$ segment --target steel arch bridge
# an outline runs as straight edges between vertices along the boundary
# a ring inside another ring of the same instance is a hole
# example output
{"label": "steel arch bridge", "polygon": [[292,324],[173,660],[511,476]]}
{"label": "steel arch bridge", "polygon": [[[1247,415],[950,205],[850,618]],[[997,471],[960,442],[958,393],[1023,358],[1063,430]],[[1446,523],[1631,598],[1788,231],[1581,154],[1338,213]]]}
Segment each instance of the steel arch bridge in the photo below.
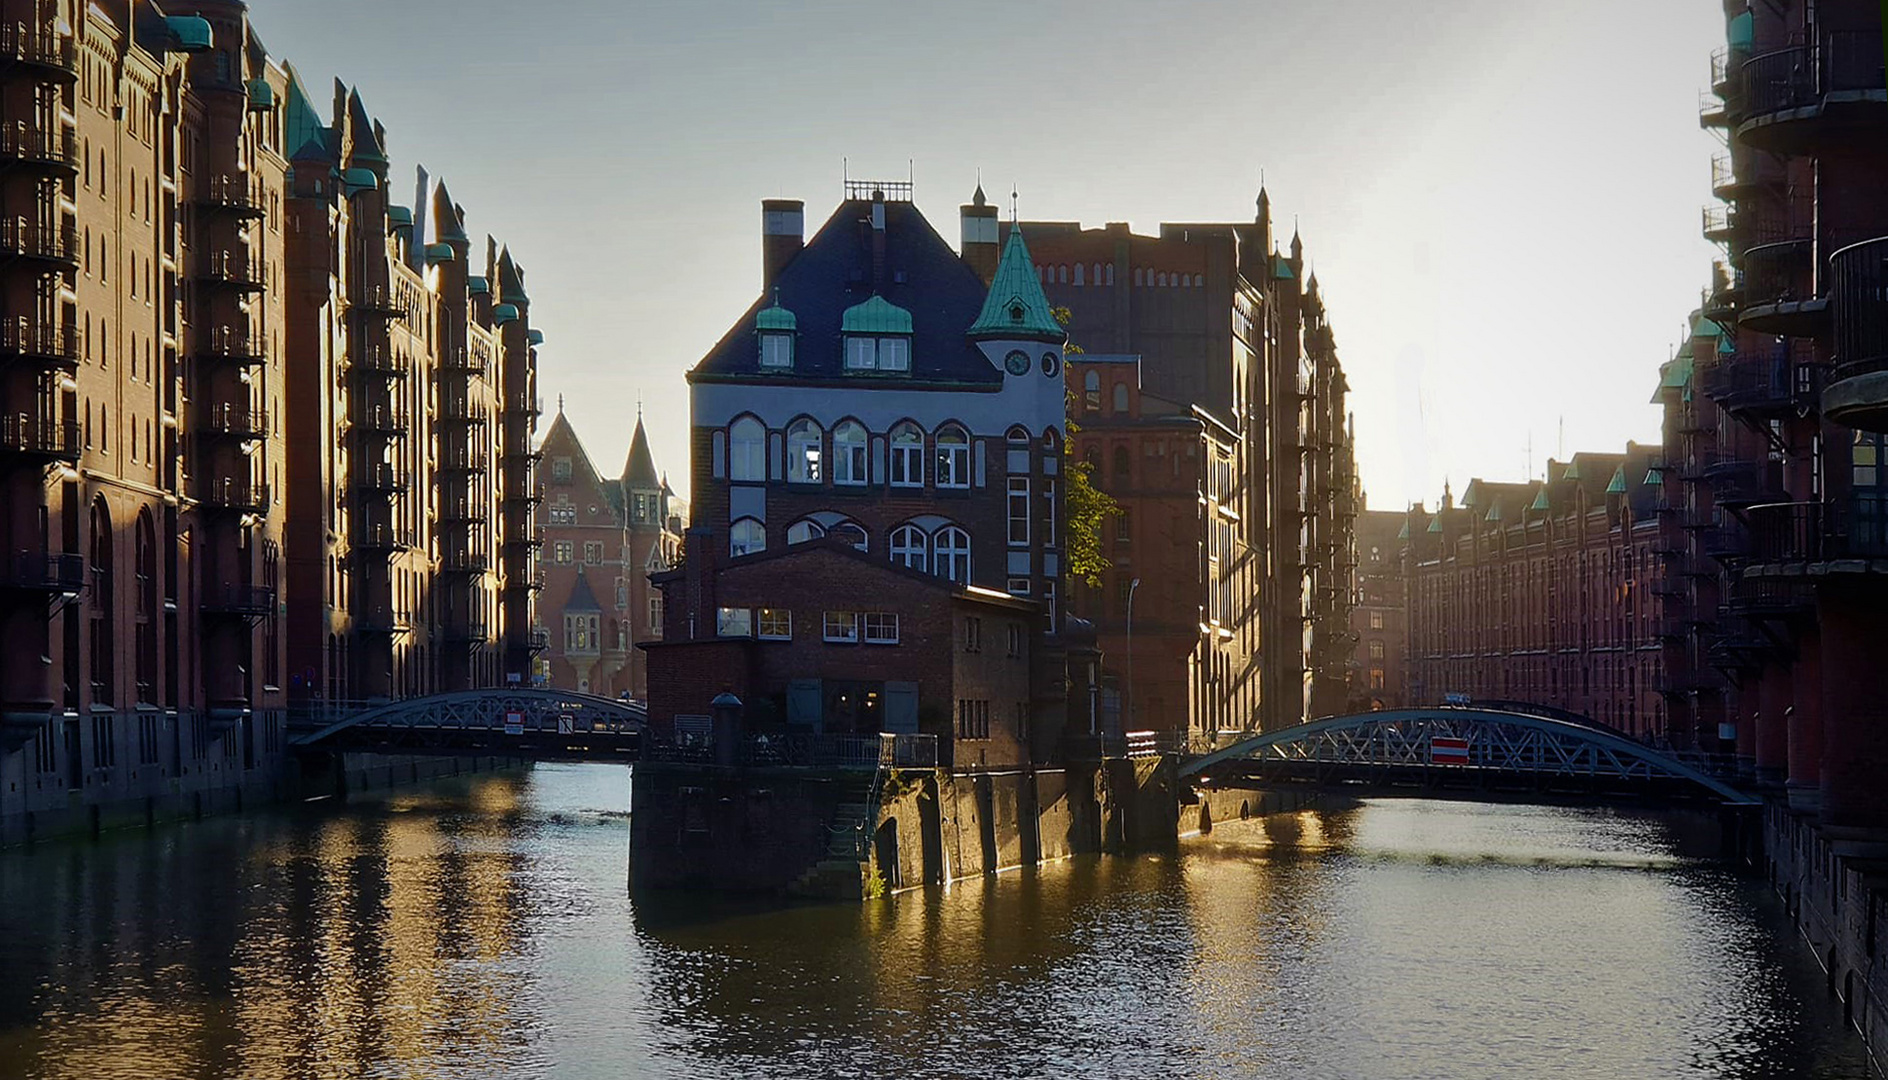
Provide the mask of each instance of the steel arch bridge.
{"label": "steel arch bridge", "polygon": [[1755,805],[1760,801],[1686,762],[1610,732],[1564,719],[1504,711],[1448,707],[1384,711],[1327,718],[1249,738],[1214,752],[1181,762],[1179,776],[1206,786],[1322,787],[1386,793],[1524,798],[1533,795],[1706,797],[1735,807]]}
{"label": "steel arch bridge", "polygon": [[502,755],[550,760],[633,761],[638,755],[647,714],[644,705],[571,691],[521,688],[491,688],[403,699],[337,716],[332,712],[321,718],[329,722],[308,726],[289,743],[302,751],[372,751],[403,754]]}

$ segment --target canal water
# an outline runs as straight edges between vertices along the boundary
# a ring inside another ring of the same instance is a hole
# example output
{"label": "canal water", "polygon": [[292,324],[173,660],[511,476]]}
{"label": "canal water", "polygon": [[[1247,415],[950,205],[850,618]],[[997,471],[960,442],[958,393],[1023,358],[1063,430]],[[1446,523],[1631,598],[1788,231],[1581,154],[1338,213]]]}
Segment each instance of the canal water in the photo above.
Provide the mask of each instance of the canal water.
{"label": "canal water", "polygon": [[1859,1078],[1865,1075],[1861,1046],[1842,1028],[1818,971],[1763,888],[1696,857],[1714,838],[1707,822],[1598,810],[1387,801],[1225,825],[1169,858],[1088,858],[865,905],[764,909],[701,902],[632,903],[626,894],[628,774],[608,767],[542,767],[522,775],[477,777],[364,805],[318,806],[0,854],[0,1077],[959,1077],[1063,1076],[1391,1078]]}

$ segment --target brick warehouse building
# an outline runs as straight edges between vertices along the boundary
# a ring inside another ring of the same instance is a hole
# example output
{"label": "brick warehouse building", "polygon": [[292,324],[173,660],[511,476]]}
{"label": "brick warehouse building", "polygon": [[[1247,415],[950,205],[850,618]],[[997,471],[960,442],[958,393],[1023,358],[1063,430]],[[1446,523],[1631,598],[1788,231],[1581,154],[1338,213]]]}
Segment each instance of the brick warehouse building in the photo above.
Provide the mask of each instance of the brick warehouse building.
{"label": "brick warehouse building", "polygon": [[[1187,406],[1200,421],[1195,563],[1143,573],[1135,543],[1162,511],[1138,502],[1173,483],[1172,460],[1135,453],[1125,430],[1101,452],[1109,467],[1096,472],[1097,487],[1124,496],[1127,541],[1113,544],[1117,564],[1100,590],[1078,590],[1072,604],[1108,640],[1126,637],[1127,595],[1139,576],[1138,596],[1191,596],[1193,645],[1182,670],[1189,690],[1183,712],[1192,738],[1205,742],[1343,711],[1349,702],[1357,485],[1345,397],[1348,389],[1315,279],[1309,278],[1299,237],[1281,254],[1273,237],[1269,197],[1261,191],[1252,223],[1162,225],[1157,236],[1135,236],[1124,223],[1088,230],[1067,222],[1024,223],[1049,302],[1070,310],[1072,340],[1097,355],[1139,355],[1138,384],[1127,391]],[[1180,730],[1183,705],[1163,693],[1160,716],[1143,712],[1155,702],[1143,693],[1132,725]],[[1116,385],[1129,382],[1126,369],[1100,387],[1097,420],[1116,412]],[[1137,684],[1172,685],[1172,660],[1164,676],[1134,675]],[[1127,471],[1116,477],[1117,448],[1127,450]],[[1109,649],[1108,664],[1125,656]]]}
{"label": "brick warehouse building", "polygon": [[[1063,330],[1050,311],[1020,233],[978,274],[976,252],[954,253],[910,201],[910,185],[848,182],[845,200],[810,241],[803,241],[802,203],[773,200],[763,205],[763,295],[690,373],[692,407],[692,515],[682,571],[657,576],[666,598],[663,641],[650,643],[650,722],[659,729],[699,709],[701,692],[730,690],[748,702],[777,699],[788,730],[920,731],[938,734],[947,760],[966,760],[970,741],[983,763],[1016,762],[1028,741],[1057,745],[1067,707],[1062,589]],[[903,627],[922,624],[946,594],[955,610],[1021,611],[1013,597],[1031,606],[1023,651],[1032,669],[1025,709],[1005,709],[1002,697],[946,698],[942,680],[905,677],[922,696],[861,721],[828,690],[855,680],[851,651],[881,644],[886,676],[933,660],[903,639]],[[887,589],[876,605],[801,614],[778,643],[721,596],[786,608],[790,589],[831,572],[821,538],[934,578],[926,590]],[[790,686],[776,667],[727,669],[711,688],[686,685],[664,673],[700,669],[700,658],[752,637],[758,649],[792,648],[815,633],[821,646]],[[749,595],[747,565],[764,557],[783,600]]]}
{"label": "brick warehouse building", "polygon": [[1356,520],[1357,576],[1351,626],[1357,648],[1351,671],[1351,712],[1406,707],[1410,702],[1407,686],[1408,600],[1404,557],[1409,521],[1405,512],[1361,509]]}
{"label": "brick warehouse building", "polygon": [[1659,448],[1630,444],[1624,454],[1577,453],[1567,463],[1548,461],[1546,480],[1521,483],[1470,482],[1458,506],[1447,494],[1434,514],[1419,505],[1409,512],[1404,574],[1408,589],[1408,697],[1411,704],[1434,705],[1463,694],[1476,701],[1510,701],[1564,709],[1646,741],[1668,742],[1658,593],[1668,577],[1659,555],[1663,481]]}
{"label": "brick warehouse building", "polygon": [[544,540],[539,616],[548,645],[540,661],[541,681],[552,686],[585,692],[647,700],[647,664],[640,643],[661,638],[662,594],[649,582],[650,575],[666,570],[678,560],[686,508],[656,468],[642,420],[639,415],[620,478],[603,478],[598,472],[562,410],[561,403],[540,448],[547,470],[538,521]]}
{"label": "brick warehouse building", "polygon": [[[298,171],[292,161],[310,129],[296,117],[293,73],[270,58],[236,0],[177,3],[0,3],[0,88],[11,123],[0,129],[0,252],[0,478],[0,771],[0,844],[30,835],[226,807],[273,789],[282,759],[285,710],[309,682],[289,610],[321,612],[294,599],[304,458],[318,449],[342,469],[351,461],[333,434],[348,418],[304,385],[310,363],[344,364],[359,321],[340,286],[376,280],[357,263],[312,301],[296,268],[303,224],[294,177],[325,188],[344,218],[375,198],[362,174],[339,186],[341,163]],[[394,211],[367,245],[344,239],[351,256],[387,242],[408,251]],[[311,344],[306,327],[326,321],[333,336]],[[364,148],[369,124],[354,124],[347,137]],[[319,412],[324,421],[311,435],[295,425]]]}

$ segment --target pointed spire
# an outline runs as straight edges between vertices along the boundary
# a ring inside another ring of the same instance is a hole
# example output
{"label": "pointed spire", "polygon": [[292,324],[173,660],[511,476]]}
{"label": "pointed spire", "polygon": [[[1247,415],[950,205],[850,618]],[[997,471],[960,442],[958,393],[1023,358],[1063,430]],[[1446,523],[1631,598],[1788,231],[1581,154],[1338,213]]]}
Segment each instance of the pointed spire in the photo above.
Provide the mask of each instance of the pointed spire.
{"label": "pointed spire", "polygon": [[980,314],[967,333],[974,337],[1040,340],[1060,344],[1066,341],[1066,332],[1054,317],[1025,243],[1022,230],[1013,225]]}
{"label": "pointed spire", "polygon": [[1256,201],[1256,207],[1255,222],[1262,224],[1269,223],[1270,217],[1270,202],[1269,195],[1265,186],[1262,171],[1260,189]]}
{"label": "pointed spire", "polygon": [[662,481],[656,469],[643,422],[639,405],[638,417],[632,437],[632,441],[622,476],[622,482],[627,487],[646,489],[657,489]]}
{"label": "pointed spire", "polygon": [[366,165],[387,165],[389,160],[357,89],[351,89],[347,99],[348,123],[351,137],[350,160]]}
{"label": "pointed spire", "polygon": [[442,178],[436,184],[433,191],[432,206],[433,232],[436,239],[441,242],[469,245],[469,238],[466,233],[457,207],[452,199]]}

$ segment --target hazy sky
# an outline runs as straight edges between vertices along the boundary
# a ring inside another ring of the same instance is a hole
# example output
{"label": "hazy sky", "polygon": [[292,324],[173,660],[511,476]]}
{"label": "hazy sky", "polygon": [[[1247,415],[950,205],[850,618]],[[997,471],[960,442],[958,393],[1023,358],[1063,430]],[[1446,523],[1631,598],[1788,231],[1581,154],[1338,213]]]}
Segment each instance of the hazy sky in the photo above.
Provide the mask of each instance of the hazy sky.
{"label": "hazy sky", "polygon": [[759,293],[760,199],[804,198],[810,234],[839,201],[844,158],[855,176],[902,178],[914,160],[918,203],[948,239],[980,169],[991,193],[1018,187],[1023,218],[1127,221],[1147,233],[1164,220],[1248,220],[1262,168],[1286,237],[1296,215],[1326,298],[1353,391],[1361,469],[1372,507],[1393,508],[1475,475],[1516,480],[1557,449],[1618,449],[1627,438],[1657,439],[1657,412],[1646,402],[1707,276],[1712,249],[1698,234],[1715,141],[1696,125],[1698,94],[1723,27],[1715,0],[1594,0],[1573,6],[1479,0],[1413,6],[1404,0],[1256,0],[1158,4],[1104,0],[1026,4],[588,0],[251,0],[264,43],[300,72],[321,104],[335,75],[356,86],[387,129],[397,195],[410,192],[415,163],[446,179],[474,234],[498,235],[527,269],[547,408],[559,397],[602,472],[621,467],[640,395],[659,464],[686,491],[686,371]]}

